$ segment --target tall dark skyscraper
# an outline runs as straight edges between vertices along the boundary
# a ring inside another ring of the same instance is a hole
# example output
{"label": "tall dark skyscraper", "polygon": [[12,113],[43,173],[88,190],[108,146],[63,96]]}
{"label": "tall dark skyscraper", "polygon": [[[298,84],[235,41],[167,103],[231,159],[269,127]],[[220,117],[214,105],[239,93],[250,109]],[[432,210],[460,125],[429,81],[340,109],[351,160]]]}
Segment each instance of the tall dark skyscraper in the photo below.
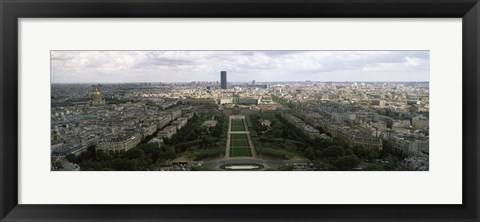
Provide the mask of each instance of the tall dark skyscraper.
{"label": "tall dark skyscraper", "polygon": [[221,89],[227,89],[227,72],[225,71],[221,71]]}

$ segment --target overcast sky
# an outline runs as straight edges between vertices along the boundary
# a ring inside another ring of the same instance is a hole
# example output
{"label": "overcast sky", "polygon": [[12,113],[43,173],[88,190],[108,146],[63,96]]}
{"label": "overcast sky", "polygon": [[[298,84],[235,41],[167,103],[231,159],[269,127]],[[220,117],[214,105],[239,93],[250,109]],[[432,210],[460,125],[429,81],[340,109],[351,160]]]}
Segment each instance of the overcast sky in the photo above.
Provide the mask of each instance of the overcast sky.
{"label": "overcast sky", "polygon": [[267,81],[417,81],[429,81],[429,51],[51,51],[51,77],[52,83],[112,83],[135,82],[180,82],[203,81],[220,81],[220,70],[227,70],[227,81],[250,82],[254,79],[258,82]]}

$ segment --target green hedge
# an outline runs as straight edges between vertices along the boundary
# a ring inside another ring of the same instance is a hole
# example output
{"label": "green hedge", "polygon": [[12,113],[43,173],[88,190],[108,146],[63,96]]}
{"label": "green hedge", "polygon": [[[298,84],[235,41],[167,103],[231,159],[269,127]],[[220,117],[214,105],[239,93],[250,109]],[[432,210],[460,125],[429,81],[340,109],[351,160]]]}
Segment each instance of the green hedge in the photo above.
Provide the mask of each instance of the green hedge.
{"label": "green hedge", "polygon": [[269,148],[257,148],[256,150],[259,155],[267,156],[282,159],[288,159],[287,155],[283,152],[275,149]]}

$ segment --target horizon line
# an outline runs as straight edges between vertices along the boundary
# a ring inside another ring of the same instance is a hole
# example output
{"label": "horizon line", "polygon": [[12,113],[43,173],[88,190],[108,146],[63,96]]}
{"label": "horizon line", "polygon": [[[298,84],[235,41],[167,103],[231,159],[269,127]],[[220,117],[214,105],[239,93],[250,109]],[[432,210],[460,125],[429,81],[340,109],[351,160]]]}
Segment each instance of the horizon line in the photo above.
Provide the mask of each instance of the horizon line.
{"label": "horizon line", "polygon": [[[412,83],[429,82],[429,80],[413,81],[408,80],[400,81],[324,81],[302,80],[287,80],[285,81],[256,81],[256,84],[265,83],[273,83],[294,82],[311,83],[315,82],[324,83],[403,83],[401,82]],[[155,82],[152,81],[148,82],[52,82],[49,84],[130,84],[153,83],[161,83],[170,84],[177,83],[208,82],[221,82],[219,81],[191,81],[185,82],[187,81],[179,82]],[[252,83],[252,81],[230,81],[227,83]]]}

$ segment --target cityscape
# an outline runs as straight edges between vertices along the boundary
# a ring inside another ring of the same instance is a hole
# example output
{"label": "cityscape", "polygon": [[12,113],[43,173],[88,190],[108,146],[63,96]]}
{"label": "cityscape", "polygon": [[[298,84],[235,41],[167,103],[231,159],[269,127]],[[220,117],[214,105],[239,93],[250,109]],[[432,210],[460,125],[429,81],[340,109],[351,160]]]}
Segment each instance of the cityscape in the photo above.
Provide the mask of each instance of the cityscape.
{"label": "cityscape", "polygon": [[270,51],[253,50],[249,51],[51,51],[51,171],[315,171],[429,171],[429,51]]}

